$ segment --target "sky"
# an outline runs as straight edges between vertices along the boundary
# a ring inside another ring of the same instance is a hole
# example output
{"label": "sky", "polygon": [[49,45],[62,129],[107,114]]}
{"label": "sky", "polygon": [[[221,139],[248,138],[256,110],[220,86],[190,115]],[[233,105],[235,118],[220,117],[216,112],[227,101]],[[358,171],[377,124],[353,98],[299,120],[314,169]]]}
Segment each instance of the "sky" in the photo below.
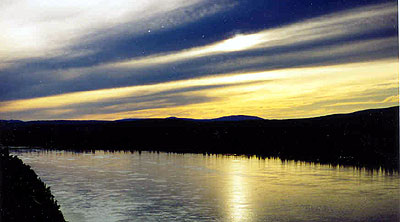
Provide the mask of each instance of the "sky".
{"label": "sky", "polygon": [[239,1],[221,0],[217,1],[197,0],[85,0],[1,0],[0,8],[0,119],[39,120],[66,119],[85,119],[112,120],[130,118],[163,118],[171,116],[202,119],[233,115],[250,115],[270,119],[304,118],[339,113],[347,113],[365,109],[389,107],[399,105],[399,78],[397,1],[373,0],[243,0]]}

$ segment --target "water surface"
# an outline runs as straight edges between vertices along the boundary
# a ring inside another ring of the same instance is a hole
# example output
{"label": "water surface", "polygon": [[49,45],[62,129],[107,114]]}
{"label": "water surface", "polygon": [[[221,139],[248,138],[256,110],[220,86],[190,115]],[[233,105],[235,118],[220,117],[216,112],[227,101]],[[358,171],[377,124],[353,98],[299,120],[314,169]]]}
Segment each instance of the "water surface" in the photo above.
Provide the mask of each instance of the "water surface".
{"label": "water surface", "polygon": [[66,219],[72,222],[89,221],[240,221],[399,221],[399,173],[389,174],[382,172],[355,169],[350,167],[332,167],[324,165],[290,161],[285,163],[278,159],[265,159],[218,155],[151,153],[110,152],[98,151],[94,153],[76,153],[64,151],[16,150],[11,152],[32,167],[42,180],[51,187],[51,191],[56,198]]}

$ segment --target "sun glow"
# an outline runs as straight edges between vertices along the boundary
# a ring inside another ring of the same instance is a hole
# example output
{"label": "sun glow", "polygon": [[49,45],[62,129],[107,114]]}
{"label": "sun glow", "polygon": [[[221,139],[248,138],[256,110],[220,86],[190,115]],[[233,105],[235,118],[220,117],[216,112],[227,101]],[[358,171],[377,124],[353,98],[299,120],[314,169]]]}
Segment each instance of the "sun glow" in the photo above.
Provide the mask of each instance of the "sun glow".
{"label": "sun glow", "polygon": [[251,34],[249,35],[237,35],[234,37],[221,42],[222,43],[215,44],[210,51],[220,52],[219,51],[223,52],[238,51],[247,49],[256,46],[256,45],[267,41],[264,37],[266,37],[265,36],[257,34]]}

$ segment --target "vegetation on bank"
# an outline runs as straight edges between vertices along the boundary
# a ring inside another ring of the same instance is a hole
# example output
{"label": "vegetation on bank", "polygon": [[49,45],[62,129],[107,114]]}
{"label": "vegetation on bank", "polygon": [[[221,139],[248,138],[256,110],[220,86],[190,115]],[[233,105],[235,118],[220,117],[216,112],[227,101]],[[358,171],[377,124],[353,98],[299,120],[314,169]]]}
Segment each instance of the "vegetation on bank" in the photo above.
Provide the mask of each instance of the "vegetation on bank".
{"label": "vegetation on bank", "polygon": [[10,146],[17,146],[40,147],[50,149],[63,149],[79,151],[99,149],[116,150],[151,151],[205,153],[211,153],[256,155],[264,157],[277,157],[284,159],[300,160],[334,164],[365,166],[374,168],[381,167],[392,169],[399,169],[399,106],[391,108],[368,110],[347,114],[333,115],[315,118],[286,120],[267,120],[255,118],[248,119],[244,118],[226,118],[211,120],[199,120],[172,118],[162,119],[140,119],[112,121],[0,121],[0,143]]}
{"label": "vegetation on bank", "polygon": [[19,222],[23,221],[36,222],[41,222],[45,221],[54,222],[64,222],[65,220],[57,202],[51,193],[49,188],[41,181],[33,170],[29,166],[24,164],[18,157],[9,155],[8,149],[0,147],[0,184],[0,199],[1,203],[0,208],[0,221],[9,222]]}

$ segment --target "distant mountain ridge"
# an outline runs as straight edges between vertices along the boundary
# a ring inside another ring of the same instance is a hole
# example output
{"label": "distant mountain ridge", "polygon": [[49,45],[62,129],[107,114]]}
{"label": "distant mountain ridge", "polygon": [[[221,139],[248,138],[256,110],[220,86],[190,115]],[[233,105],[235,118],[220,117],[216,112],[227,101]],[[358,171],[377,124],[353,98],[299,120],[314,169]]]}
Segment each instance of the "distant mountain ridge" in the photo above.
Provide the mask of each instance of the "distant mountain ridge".
{"label": "distant mountain ridge", "polygon": [[255,155],[267,157],[278,157],[284,159],[302,160],[329,163],[351,164],[359,166],[368,165],[376,167],[384,166],[399,169],[399,106],[390,108],[365,110],[347,114],[337,114],[320,117],[297,119],[271,120],[250,116],[230,116],[207,120],[184,119],[172,117],[164,119],[133,119],[113,121],[26,121],[0,121],[0,144],[7,146],[43,147],[49,149],[88,150],[99,149],[116,150],[178,152],[182,153],[210,153]]}
{"label": "distant mountain ridge", "polygon": [[[266,120],[264,119],[256,116],[238,115],[232,115],[230,116],[225,116],[217,118],[208,119],[204,119],[182,118],[178,117],[156,118],[130,118],[114,120],[114,122],[126,122],[133,121],[154,120],[172,120],[193,121],[237,121]],[[56,122],[60,123],[73,122],[110,122],[106,120],[35,120],[31,121],[13,120],[0,120],[0,121],[7,122],[21,123],[22,122]]]}
{"label": "distant mountain ridge", "polygon": [[372,112],[379,111],[387,109],[394,109],[399,107],[397,106],[394,107],[362,110],[348,113],[342,113],[332,114],[314,117],[302,118],[275,119],[265,119],[257,116],[243,115],[234,115],[224,116],[216,118],[206,119],[199,119],[191,118],[177,117],[173,116],[164,118],[130,118],[114,120],[56,120],[31,120],[27,121],[19,120],[0,120],[0,122],[20,123],[23,122],[56,122],[60,123],[75,122],[123,122],[135,121],[152,120],[171,120],[194,121],[248,121],[261,120],[270,121],[279,120],[283,121],[288,120],[314,119],[322,118],[326,118],[334,116],[339,116],[348,115],[367,112]]}
{"label": "distant mountain ridge", "polygon": [[255,116],[239,115],[231,115],[233,116],[228,116],[212,119],[214,121],[241,121],[258,120],[263,120],[265,119]]}
{"label": "distant mountain ridge", "polygon": [[[217,118],[208,119],[204,119],[184,118],[176,117],[158,118],[154,118],[157,119],[175,120],[190,121],[240,121],[263,120],[265,119],[256,116],[240,115],[231,115],[229,116],[225,116]],[[127,119],[123,119],[115,120],[116,122],[133,121],[138,121],[143,120],[150,119],[152,118],[129,118]]]}

